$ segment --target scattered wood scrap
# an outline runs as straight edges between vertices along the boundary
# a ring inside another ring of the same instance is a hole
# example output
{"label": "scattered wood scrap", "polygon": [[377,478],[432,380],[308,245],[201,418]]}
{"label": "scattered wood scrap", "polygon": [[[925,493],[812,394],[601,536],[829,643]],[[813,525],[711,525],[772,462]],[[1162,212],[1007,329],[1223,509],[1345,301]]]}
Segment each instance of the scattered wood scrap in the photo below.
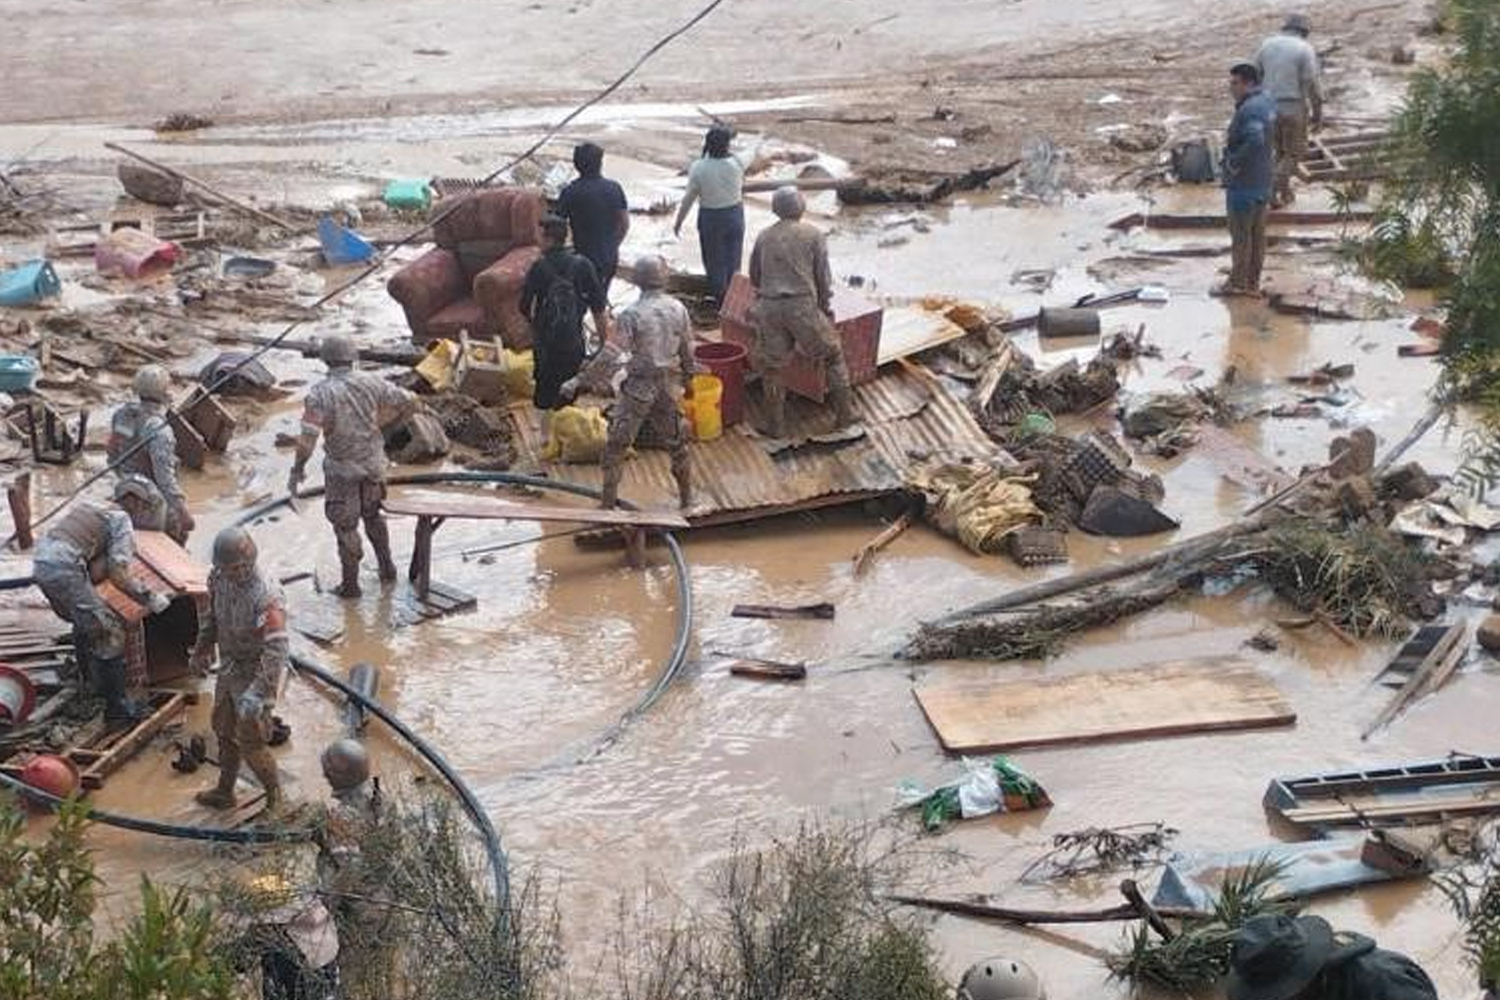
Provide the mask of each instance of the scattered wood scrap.
{"label": "scattered wood scrap", "polygon": [[1263,674],[1234,657],[1165,664],[1139,669],[994,684],[930,685],[915,689],[916,697],[948,752],[977,753],[1032,747],[1291,725],[1297,714]]}
{"label": "scattered wood scrap", "polygon": [[1467,652],[1467,625],[1461,622],[1449,625],[1423,626],[1406,642],[1377,678],[1377,682],[1389,686],[1395,685],[1399,688],[1393,698],[1360,736],[1365,739],[1395,720],[1403,711],[1417,700],[1438,690],[1451,678]]}
{"label": "scattered wood scrap", "polygon": [[836,610],[834,604],[823,602],[813,604],[794,606],[782,606],[751,604],[736,604],[731,612],[731,617],[757,619],[790,620],[831,620],[835,618]]}
{"label": "scattered wood scrap", "polygon": [[1500,757],[1454,756],[1441,760],[1272,780],[1263,799],[1265,807],[1293,824],[1316,830],[1326,827],[1352,825],[1374,828],[1440,821],[1446,817],[1500,813]]}
{"label": "scattered wood scrap", "polygon": [[[899,904],[950,914],[1023,925],[1089,923],[1132,921],[1140,918],[1139,910],[1130,903],[1104,909],[1077,911],[1053,911],[1022,909],[996,906],[979,900],[948,899],[899,895],[886,897]],[[1155,912],[1163,917],[1178,919],[1202,918],[1209,915],[1201,911],[1156,907]]]}
{"label": "scattered wood scrap", "polygon": [[755,679],[782,681],[800,681],[805,679],[807,675],[806,665],[802,663],[784,663],[762,660],[738,660],[730,664],[729,671],[732,675]]}

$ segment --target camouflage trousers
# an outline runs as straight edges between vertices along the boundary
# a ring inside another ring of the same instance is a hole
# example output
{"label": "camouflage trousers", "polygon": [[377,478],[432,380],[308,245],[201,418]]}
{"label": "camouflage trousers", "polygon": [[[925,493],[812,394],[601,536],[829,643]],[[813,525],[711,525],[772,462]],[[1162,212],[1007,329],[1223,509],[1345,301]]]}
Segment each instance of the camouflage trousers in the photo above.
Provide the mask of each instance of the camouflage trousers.
{"label": "camouflage trousers", "polygon": [[260,713],[252,718],[241,718],[237,710],[238,699],[253,685],[260,670],[259,661],[238,661],[221,655],[221,661],[215,687],[211,719],[211,726],[223,753],[223,748],[250,750],[265,746],[270,735],[272,715],[275,707],[274,694],[263,702]]}
{"label": "camouflage trousers", "polygon": [[124,628],[121,620],[98,593],[86,567],[82,565],[36,561],[32,575],[54,612],[73,626],[75,651],[80,667],[87,669],[89,658],[114,659],[124,655]]}
{"label": "camouflage trousers", "polygon": [[621,388],[620,395],[610,415],[607,438],[602,460],[604,469],[618,468],[629,448],[634,444],[644,428],[648,429],[652,440],[666,445],[671,451],[674,470],[688,462],[687,438],[673,378],[666,372],[654,377],[629,376]]}
{"label": "camouflage trousers", "polygon": [[757,300],[753,316],[756,328],[756,338],[752,358],[755,368],[764,375],[775,378],[790,362],[794,351],[800,351],[808,360],[826,367],[828,389],[849,389],[850,380],[841,342],[833,324],[810,296],[790,298],[762,298]]}
{"label": "camouflage trousers", "polygon": [[380,505],[387,494],[384,480],[370,478],[356,479],[328,478],[325,482],[324,513],[334,530],[341,561],[358,563],[364,554],[359,532],[360,522],[364,522],[367,531],[381,531],[385,527]]}

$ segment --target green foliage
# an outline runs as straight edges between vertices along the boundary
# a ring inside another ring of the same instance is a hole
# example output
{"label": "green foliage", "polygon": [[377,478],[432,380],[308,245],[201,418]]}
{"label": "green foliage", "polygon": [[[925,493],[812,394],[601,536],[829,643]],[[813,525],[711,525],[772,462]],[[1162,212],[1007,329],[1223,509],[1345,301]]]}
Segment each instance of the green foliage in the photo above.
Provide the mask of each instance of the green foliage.
{"label": "green foliage", "polygon": [[1462,866],[1439,873],[1433,877],[1464,926],[1464,952],[1466,960],[1476,971],[1481,983],[1500,984],[1500,858],[1493,845],[1476,864]]}
{"label": "green foliage", "polygon": [[1177,936],[1170,941],[1163,941],[1144,922],[1132,930],[1124,947],[1106,960],[1113,976],[1139,984],[1148,983],[1184,993],[1213,985],[1226,973],[1234,939],[1240,927],[1253,916],[1296,912],[1292,904],[1271,899],[1274,884],[1284,868],[1264,857],[1225,877],[1211,915],[1183,921]]}
{"label": "green foliage", "polygon": [[1409,288],[1429,289],[1448,285],[1455,276],[1450,250],[1431,218],[1413,219],[1405,214],[1383,214],[1373,225],[1370,236],[1356,245],[1355,258],[1365,272],[1373,277]]}
{"label": "green foliage", "polygon": [[25,815],[11,796],[0,796],[0,996],[14,1000],[227,1000],[232,994],[233,976],[219,943],[210,909],[192,903],[182,891],[164,892],[142,879],[141,908],[118,940],[99,947],[94,940],[95,878],[92,858],[84,843],[86,809],[68,806],[39,844],[27,839]]}

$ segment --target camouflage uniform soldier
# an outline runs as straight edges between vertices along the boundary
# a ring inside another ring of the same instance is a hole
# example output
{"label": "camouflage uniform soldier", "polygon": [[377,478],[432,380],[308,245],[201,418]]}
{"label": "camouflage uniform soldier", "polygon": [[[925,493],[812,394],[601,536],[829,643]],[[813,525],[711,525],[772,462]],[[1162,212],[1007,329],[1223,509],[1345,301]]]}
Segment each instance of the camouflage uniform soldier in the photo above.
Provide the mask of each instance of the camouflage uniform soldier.
{"label": "camouflage uniform soldier", "polygon": [[362,847],[381,818],[380,791],[370,773],[368,754],[360,741],[345,738],[328,745],[321,757],[322,770],[333,794],[319,839],[319,882],[328,897],[345,955],[341,968],[350,996],[376,995],[388,980],[391,950],[385,940],[390,914],[389,908],[369,901],[382,898],[386,891],[366,866]]}
{"label": "camouflage uniform soldier", "polygon": [[123,623],[96,590],[95,579],[108,577],[119,589],[157,614],[170,604],[168,596],[147,591],[130,575],[135,556],[134,528],[160,529],[163,499],[152,484],[138,476],[127,476],[117,481],[112,505],[85,501],[73,505],[38,543],[34,559],[33,577],[56,614],[73,626],[75,654],[82,675],[91,680],[106,703],[106,723],[113,727],[127,725],[139,719],[139,709],[126,695],[126,670]]}
{"label": "camouflage uniform soldier", "polygon": [[393,581],[398,573],[391,555],[388,527],[380,511],[385,494],[384,425],[408,418],[417,409],[416,397],[377,376],[355,370],[357,351],[350,338],[336,334],[323,340],[321,354],[330,374],[309,391],[302,420],[302,432],[287,486],[294,495],[321,433],[325,438],[325,515],[334,528],[343,576],[337,594],[352,598],[361,594],[358,576],[363,550],[358,531],[361,520],[375,553],[381,581]]}
{"label": "camouflage uniform soldier", "polygon": [[231,809],[236,805],[235,786],[241,762],[247,763],[265,791],[266,811],[279,809],[282,799],[277,765],[267,745],[277,695],[288,661],[285,602],[280,590],[256,568],[257,546],[246,530],[233,526],[220,532],[214,543],[208,611],[202,615],[190,663],[201,674],[207,674],[217,646],[220,663],[212,712],[212,726],[219,745],[220,777],[216,787],[197,793],[197,802],[213,809]]}
{"label": "camouflage uniform soldier", "polygon": [[808,359],[825,367],[829,398],[838,428],[855,422],[849,375],[840,340],[832,322],[832,287],[825,235],[813,225],[800,221],[806,206],[800,193],[794,187],[782,187],[773,195],[773,210],[780,220],[758,236],[750,259],[749,276],[758,293],[753,313],[757,332],[753,361],[763,377],[769,434],[777,438],[785,436],[785,387],[780,374],[798,348]]}
{"label": "camouflage uniform soldier", "polygon": [[179,482],[175,434],[165,414],[169,401],[170,377],[165,369],[158,365],[146,365],[135,374],[134,387],[138,400],[121,406],[113,413],[106,454],[119,475],[139,475],[152,482],[166,501],[166,533],[180,544],[185,542],[195,525]]}
{"label": "camouflage uniform soldier", "polygon": [[[691,320],[683,304],[666,293],[667,265],[659,256],[645,256],[636,261],[633,280],[642,289],[639,299],[620,313],[616,320],[616,336],[598,355],[581,378],[596,384],[623,361],[626,374],[611,416],[603,459],[603,508],[616,506],[625,453],[634,443],[643,426],[650,424],[655,437],[671,447],[672,471],[678,485],[680,505],[685,509],[693,502],[687,439],[674,382],[680,379],[686,396],[691,396],[691,380],[694,368]],[[576,393],[578,380],[570,380],[563,393],[567,399]]]}

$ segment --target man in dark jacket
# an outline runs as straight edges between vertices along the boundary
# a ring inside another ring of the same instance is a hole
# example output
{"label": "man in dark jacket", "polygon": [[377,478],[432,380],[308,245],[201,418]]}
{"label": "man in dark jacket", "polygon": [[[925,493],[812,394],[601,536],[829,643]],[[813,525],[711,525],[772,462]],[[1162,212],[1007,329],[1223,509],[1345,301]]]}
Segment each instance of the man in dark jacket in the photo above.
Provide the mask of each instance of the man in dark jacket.
{"label": "man in dark jacket", "polygon": [[535,406],[545,412],[565,405],[558,392],[562,385],[578,374],[587,354],[582,322],[585,309],[592,313],[599,342],[605,341],[607,299],[592,262],[567,247],[568,223],[557,215],[547,215],[541,223],[542,255],[529,269],[523,285],[520,309],[532,325],[534,358]]}
{"label": "man in dark jacket", "polygon": [[1228,283],[1215,291],[1221,295],[1258,297],[1266,243],[1266,216],[1275,176],[1273,135],[1276,112],[1275,103],[1259,89],[1259,70],[1250,63],[1240,63],[1230,70],[1230,90],[1236,102],[1236,109],[1227,131],[1224,160],[1227,212],[1232,243],[1232,269]]}
{"label": "man in dark jacket", "polygon": [[1252,918],[1241,928],[1234,943],[1225,987],[1230,1000],[1438,1000],[1437,990],[1426,973],[1407,956],[1377,948],[1373,940],[1358,934],[1335,934],[1325,920],[1312,916],[1269,915]]}
{"label": "man in dark jacket", "polygon": [[558,214],[567,220],[572,230],[574,247],[594,265],[600,284],[607,295],[618,264],[619,249],[629,229],[629,217],[626,196],[620,184],[602,176],[603,148],[593,143],[583,143],[574,148],[573,162],[579,176],[562,190],[557,203]]}

